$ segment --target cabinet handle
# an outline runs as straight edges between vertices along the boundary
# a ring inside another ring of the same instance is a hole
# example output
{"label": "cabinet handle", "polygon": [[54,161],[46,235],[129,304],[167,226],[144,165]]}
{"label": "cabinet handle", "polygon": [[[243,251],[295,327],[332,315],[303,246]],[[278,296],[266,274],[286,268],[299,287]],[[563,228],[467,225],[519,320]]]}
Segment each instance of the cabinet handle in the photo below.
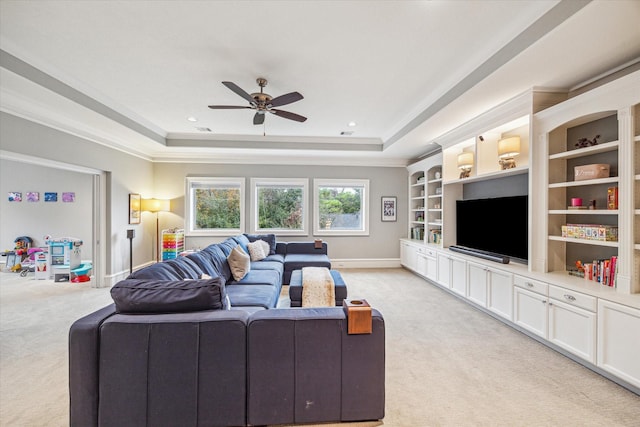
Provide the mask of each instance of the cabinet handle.
{"label": "cabinet handle", "polygon": [[546,300],[542,300],[542,303],[545,304],[548,302]]}
{"label": "cabinet handle", "polygon": [[529,282],[527,282],[525,283],[527,287],[532,288],[534,287],[533,283]]}
{"label": "cabinet handle", "polygon": [[572,301],[572,302],[576,300],[577,299],[573,296],[568,294],[565,294],[564,297],[566,300],[571,301]]}
{"label": "cabinet handle", "polygon": [[551,306],[554,304],[551,302],[550,301],[548,305]]}

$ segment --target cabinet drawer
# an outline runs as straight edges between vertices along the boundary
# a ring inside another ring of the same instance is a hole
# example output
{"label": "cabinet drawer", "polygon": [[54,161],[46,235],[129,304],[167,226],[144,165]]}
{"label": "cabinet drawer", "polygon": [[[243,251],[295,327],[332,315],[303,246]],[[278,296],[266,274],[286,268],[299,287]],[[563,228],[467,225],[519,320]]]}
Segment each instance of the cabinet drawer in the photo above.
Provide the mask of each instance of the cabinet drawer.
{"label": "cabinet drawer", "polygon": [[597,306],[597,298],[577,292],[554,286],[549,286],[549,297],[574,306],[583,308],[592,312],[596,312]]}
{"label": "cabinet drawer", "polygon": [[420,247],[419,249],[418,247],[418,252],[423,255],[427,257],[436,258],[437,254],[437,252],[433,249],[424,247]]}
{"label": "cabinet drawer", "polygon": [[513,282],[514,280],[514,285],[542,295],[547,295],[548,291],[549,285],[543,282],[541,282],[522,276],[514,275]]}

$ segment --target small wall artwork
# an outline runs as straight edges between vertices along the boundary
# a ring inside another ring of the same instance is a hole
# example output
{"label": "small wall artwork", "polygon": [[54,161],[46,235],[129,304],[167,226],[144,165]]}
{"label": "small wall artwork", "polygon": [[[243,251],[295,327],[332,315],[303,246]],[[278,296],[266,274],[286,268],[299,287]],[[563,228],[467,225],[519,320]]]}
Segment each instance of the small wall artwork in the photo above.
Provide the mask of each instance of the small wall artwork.
{"label": "small wall artwork", "polygon": [[27,192],[26,194],[26,198],[27,202],[38,202],[39,200],[39,192]]}
{"label": "small wall artwork", "polygon": [[44,195],[44,201],[47,202],[57,202],[58,197],[58,193],[56,192],[45,192]]}
{"label": "small wall artwork", "polygon": [[71,203],[75,202],[75,192],[63,192],[62,195],[62,202]]}
{"label": "small wall artwork", "polygon": [[382,221],[396,221],[396,208],[397,198],[394,196],[384,196],[381,201],[382,203],[381,210],[382,208]]}
{"label": "small wall artwork", "polygon": [[22,193],[20,192],[8,192],[8,201],[11,202],[21,202],[22,200]]}

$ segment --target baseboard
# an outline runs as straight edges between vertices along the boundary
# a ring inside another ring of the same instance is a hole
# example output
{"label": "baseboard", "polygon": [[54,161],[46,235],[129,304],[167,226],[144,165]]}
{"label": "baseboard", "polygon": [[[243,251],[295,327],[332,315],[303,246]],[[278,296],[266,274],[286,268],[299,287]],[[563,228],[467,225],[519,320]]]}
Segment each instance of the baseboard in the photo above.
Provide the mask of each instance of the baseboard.
{"label": "baseboard", "polygon": [[400,258],[393,258],[391,259],[331,259],[331,264],[333,269],[337,269],[344,268],[342,269],[357,268],[401,268]]}
{"label": "baseboard", "polygon": [[[102,287],[111,287],[120,281],[125,279],[130,274],[129,270],[125,270],[127,271],[123,271],[113,274],[104,276],[103,285]],[[155,263],[155,261],[151,261],[134,267],[133,270],[135,271]]]}

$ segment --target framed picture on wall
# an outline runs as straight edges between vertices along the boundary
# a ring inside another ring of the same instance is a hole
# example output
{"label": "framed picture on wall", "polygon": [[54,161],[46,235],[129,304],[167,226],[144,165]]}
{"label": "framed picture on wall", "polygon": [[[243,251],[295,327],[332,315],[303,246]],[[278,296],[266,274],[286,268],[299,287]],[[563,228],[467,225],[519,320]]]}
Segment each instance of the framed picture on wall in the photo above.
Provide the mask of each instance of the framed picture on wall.
{"label": "framed picture on wall", "polygon": [[397,198],[394,196],[383,196],[381,201],[382,217],[382,221],[390,221],[392,222],[397,220],[396,215],[397,208],[396,206],[397,202]]}
{"label": "framed picture on wall", "polygon": [[139,224],[141,221],[141,198],[140,194],[130,193],[129,196],[129,224]]}

